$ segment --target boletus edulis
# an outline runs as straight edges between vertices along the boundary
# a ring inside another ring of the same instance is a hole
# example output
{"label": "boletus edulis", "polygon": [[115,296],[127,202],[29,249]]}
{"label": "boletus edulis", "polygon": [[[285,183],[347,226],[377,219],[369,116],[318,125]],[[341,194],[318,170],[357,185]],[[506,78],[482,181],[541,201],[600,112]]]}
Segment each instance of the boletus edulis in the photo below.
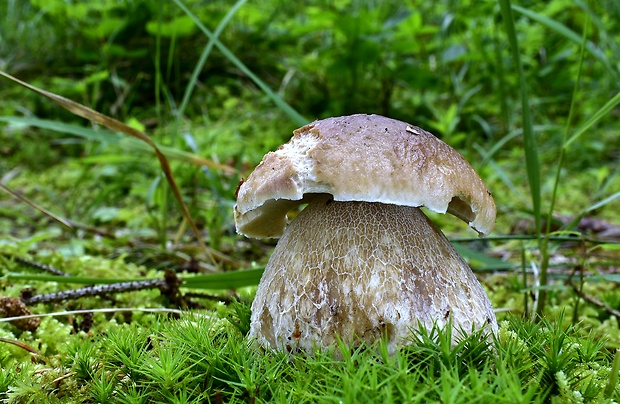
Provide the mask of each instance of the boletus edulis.
{"label": "boletus edulis", "polygon": [[[252,307],[250,336],[266,347],[279,350],[312,352],[314,347],[326,348],[335,345],[339,339],[353,346],[386,338],[390,353],[410,342],[411,330],[420,327],[444,326],[450,322],[456,331],[453,335],[486,327],[491,332],[497,329],[497,322],[488,297],[468,265],[444,235],[419,209],[422,205],[433,212],[450,213],[461,219],[483,236],[491,231],[495,222],[495,205],[490,192],[468,162],[455,150],[425,130],[407,123],[377,115],[358,114],[315,121],[295,131],[291,140],[276,151],[267,154],[253,172],[239,187],[234,211],[237,232],[253,238],[280,238],[263,274]],[[290,223],[287,214],[300,204],[308,204]]]}

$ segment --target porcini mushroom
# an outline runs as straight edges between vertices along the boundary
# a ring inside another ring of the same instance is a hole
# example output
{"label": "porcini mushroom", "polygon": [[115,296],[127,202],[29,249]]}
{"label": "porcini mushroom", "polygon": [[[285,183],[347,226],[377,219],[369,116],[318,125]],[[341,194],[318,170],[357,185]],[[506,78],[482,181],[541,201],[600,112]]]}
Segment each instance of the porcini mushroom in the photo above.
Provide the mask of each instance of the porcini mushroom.
{"label": "porcini mushroom", "polygon": [[[255,337],[261,345],[275,349],[312,352],[313,347],[330,347],[340,340],[353,345],[386,337],[390,353],[410,341],[411,328],[443,326],[450,320],[454,329],[468,332],[485,327],[492,331],[497,330],[497,323],[489,300],[473,272],[444,235],[420,210],[421,206],[438,213],[449,212],[466,222],[481,235],[487,235],[495,224],[495,206],[490,192],[468,162],[455,150],[425,130],[407,123],[377,115],[358,114],[316,121],[295,131],[291,140],[276,151],[268,153],[250,176],[240,185],[234,210],[237,233],[256,238],[280,238],[263,274],[252,307],[250,336]],[[286,215],[299,204],[308,205],[290,224]]]}

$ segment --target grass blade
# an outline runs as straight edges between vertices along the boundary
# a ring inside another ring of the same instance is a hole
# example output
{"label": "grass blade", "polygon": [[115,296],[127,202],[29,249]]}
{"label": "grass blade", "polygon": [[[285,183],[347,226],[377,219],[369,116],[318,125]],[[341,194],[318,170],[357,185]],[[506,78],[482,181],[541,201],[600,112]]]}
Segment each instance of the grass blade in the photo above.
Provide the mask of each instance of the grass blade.
{"label": "grass blade", "polygon": [[182,116],[188,104],[199,77],[212,50],[221,33],[236,13],[248,0],[238,0],[233,7],[231,7],[218,26],[210,38],[208,43],[202,53],[198,62],[193,71],[189,82],[187,86],[180,106],[177,114],[178,118]]}
{"label": "grass blade", "polygon": [[[72,124],[36,118],[30,118],[7,116],[0,116],[0,122],[5,122],[11,124],[25,125],[55,132],[73,135],[86,139],[110,144],[117,145],[127,151],[151,152],[152,148],[143,142],[134,138],[123,136],[118,133],[101,130],[97,130]],[[180,161],[198,166],[204,166],[230,174],[238,172],[234,167],[212,161],[195,154],[171,147],[162,146],[154,142],[159,149],[167,158]]]}
{"label": "grass blade", "polygon": [[606,398],[612,398],[615,390],[618,383],[618,375],[620,372],[620,349],[616,349],[608,383],[605,389],[604,393]]}
{"label": "grass blade", "polygon": [[459,243],[453,243],[454,248],[464,257],[475,272],[493,271],[513,269],[518,265],[514,263],[488,256],[485,254],[474,250]]}
{"label": "grass blade", "polygon": [[222,53],[228,59],[254,82],[267,96],[299,126],[305,125],[309,120],[300,114],[273,91],[257,76],[234,55],[227,47],[223,45],[207,27],[202,23],[198,17],[194,14],[179,0],[173,0],[182,11],[186,13],[199,28],[209,39],[213,41],[215,45]]}
{"label": "grass blade", "polygon": [[563,148],[567,149],[566,148],[581,136],[591,127],[594,125],[620,103],[620,91],[602,107],[592,115],[592,117],[585,123],[564,143]]}
{"label": "grass blade", "polygon": [[523,70],[515,27],[511,9],[510,0],[499,0],[500,7],[514,62],[517,66],[520,86],[520,95],[522,111],[523,130],[527,175],[530,188],[534,216],[536,229],[536,234],[540,236],[541,228],[541,201],[540,178],[540,168],[536,136],[533,130],[533,125],[530,110],[528,94],[525,75]]}
{"label": "grass blade", "polygon": [[6,186],[0,182],[0,189],[11,195],[15,198],[25,203],[35,209],[41,212],[45,215],[56,221],[69,228],[73,228],[73,224],[68,221],[46,209],[37,204],[19,193],[14,191]]}
{"label": "grass blade", "polygon": [[604,206],[610,202],[620,197],[620,192],[617,192],[595,203],[589,207],[584,209],[570,221],[570,222],[563,226],[564,228],[571,229],[577,226],[581,219],[588,213],[592,211],[600,208]]}
{"label": "grass blade", "polygon": [[[177,309],[169,308],[153,308],[131,307],[118,307],[114,308],[106,308],[94,309],[74,310],[60,311],[48,313],[38,313],[36,314],[11,317],[0,318],[0,322],[8,322],[20,319],[51,317],[75,315],[94,313],[108,313],[131,312],[158,313],[173,313],[179,315],[190,312]],[[198,313],[192,313],[195,315],[202,315]]]}
{"label": "grass blade", "polygon": [[[582,42],[582,38],[576,33],[557,21],[520,6],[516,5],[512,5],[511,8],[516,11],[556,32],[581,47]],[[589,53],[603,64],[607,70],[615,76],[618,76],[618,72],[614,69],[604,53],[591,42],[585,42],[585,48]]]}
{"label": "grass blade", "polygon": [[235,289],[248,286],[253,286],[258,284],[265,268],[259,268],[261,269],[256,269],[217,273],[210,274],[180,277],[184,282],[182,287],[197,289]]}
{"label": "grass blade", "polygon": [[[532,211],[535,223],[535,233],[537,237],[539,249],[543,258],[545,255],[546,242],[541,237],[541,227],[542,223],[541,202],[540,169],[539,159],[536,135],[534,131],[530,109],[525,75],[521,61],[519,48],[510,0],[499,0],[502,17],[506,32],[509,41],[514,63],[516,64],[519,78],[524,142],[524,149],[528,181],[531,195],[532,205]],[[539,297],[536,309],[536,313],[542,313],[544,309],[546,298],[547,269],[544,257],[541,261],[541,271],[540,282],[542,289],[539,293]]]}
{"label": "grass blade", "polygon": [[[226,290],[249,286],[257,285],[263,273],[264,269],[260,268],[258,269],[245,270],[199,275],[194,275],[178,276],[183,282],[182,287],[196,289]],[[144,278],[100,278],[73,276],[65,276],[32,274],[8,273],[4,278],[8,280],[19,280],[49,282],[68,284],[92,285],[109,284],[128,282],[141,282],[147,280]]]}
{"label": "grass blade", "polygon": [[53,282],[65,284],[90,284],[94,285],[103,284],[110,284],[124,282],[133,282],[144,281],[146,278],[97,278],[91,277],[69,276],[45,275],[31,274],[13,273],[11,272],[6,274],[5,279],[10,280],[26,280],[30,281]]}
{"label": "grass blade", "polygon": [[597,202],[586,209],[584,210],[584,214],[600,208],[605,205],[614,200],[620,197],[620,192],[616,192],[608,197],[598,202]]}
{"label": "grass blade", "polygon": [[184,217],[187,221],[195,235],[197,241],[201,246],[213,264],[218,265],[211,250],[202,240],[202,236],[191,215],[185,203],[172,173],[170,165],[167,159],[152,139],[142,132],[130,126],[67,98],[58,95],[38,88],[32,85],[22,81],[4,72],[0,71],[1,76],[47,98],[66,109],[73,114],[100,124],[114,131],[120,132],[140,140],[152,148],[156,155],[173,194],[178,203]]}

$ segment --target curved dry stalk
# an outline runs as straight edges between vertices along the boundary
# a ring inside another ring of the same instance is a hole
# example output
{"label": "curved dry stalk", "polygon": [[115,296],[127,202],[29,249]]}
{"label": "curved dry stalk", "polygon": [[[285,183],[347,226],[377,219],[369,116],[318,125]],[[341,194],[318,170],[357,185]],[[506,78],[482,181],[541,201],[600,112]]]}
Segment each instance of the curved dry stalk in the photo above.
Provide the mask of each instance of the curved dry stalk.
{"label": "curved dry stalk", "polygon": [[[216,266],[218,265],[212,249],[206,245],[187,207],[183,201],[182,196],[172,173],[170,165],[166,157],[152,139],[144,133],[119,121],[94,110],[67,98],[38,88],[30,84],[20,80],[4,72],[0,71],[0,76],[8,79],[51,100],[76,115],[89,120],[100,124],[114,131],[122,133],[138,139],[144,142],[153,149],[158,159],[163,172],[170,186],[171,190],[181,209],[182,213],[195,235],[198,242],[204,250],[212,263]],[[205,160],[205,165],[213,168],[228,171],[233,169],[228,166]]]}
{"label": "curved dry stalk", "polygon": [[139,308],[125,307],[123,308],[109,308],[93,309],[73,310],[56,312],[39,314],[34,314],[17,316],[4,318],[0,318],[0,322],[11,322],[11,321],[28,319],[42,317],[54,317],[70,315],[77,315],[91,313],[105,313],[128,312],[133,312],[133,311],[149,313],[164,313],[179,314],[189,313],[195,316],[208,318],[209,316],[204,314],[170,308]]}
{"label": "curved dry stalk", "polygon": [[0,189],[1,189],[20,201],[23,202],[61,224],[71,229],[74,229],[73,223],[55,214],[39,205],[25,196],[18,192],[14,191],[5,185],[0,182]]}
{"label": "curved dry stalk", "polygon": [[[0,342],[8,343],[19,347],[29,352],[40,356],[40,353],[29,345],[23,342],[17,340],[1,337],[0,338]],[[16,318],[12,320],[18,320],[20,319]],[[4,319],[0,319],[1,322]]]}

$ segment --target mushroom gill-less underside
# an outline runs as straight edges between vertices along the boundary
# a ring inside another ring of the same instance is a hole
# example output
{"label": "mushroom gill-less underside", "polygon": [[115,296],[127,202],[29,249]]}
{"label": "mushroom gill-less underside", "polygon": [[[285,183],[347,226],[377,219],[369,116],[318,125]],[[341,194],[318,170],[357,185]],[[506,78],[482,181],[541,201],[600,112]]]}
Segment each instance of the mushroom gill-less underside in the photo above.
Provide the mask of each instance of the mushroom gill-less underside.
{"label": "mushroom gill-less underside", "polygon": [[456,339],[460,330],[467,332],[485,327],[496,331],[497,324],[489,299],[470,268],[439,229],[417,208],[378,203],[333,201],[331,195],[321,195],[315,199],[287,226],[268,263],[252,306],[251,335],[264,345],[276,349],[312,351],[313,347],[326,347],[336,345],[338,337],[348,344],[357,345],[361,342],[371,343],[385,337],[391,354],[400,346],[406,345],[412,329],[421,324],[429,328],[434,325],[443,326],[451,319]]}

